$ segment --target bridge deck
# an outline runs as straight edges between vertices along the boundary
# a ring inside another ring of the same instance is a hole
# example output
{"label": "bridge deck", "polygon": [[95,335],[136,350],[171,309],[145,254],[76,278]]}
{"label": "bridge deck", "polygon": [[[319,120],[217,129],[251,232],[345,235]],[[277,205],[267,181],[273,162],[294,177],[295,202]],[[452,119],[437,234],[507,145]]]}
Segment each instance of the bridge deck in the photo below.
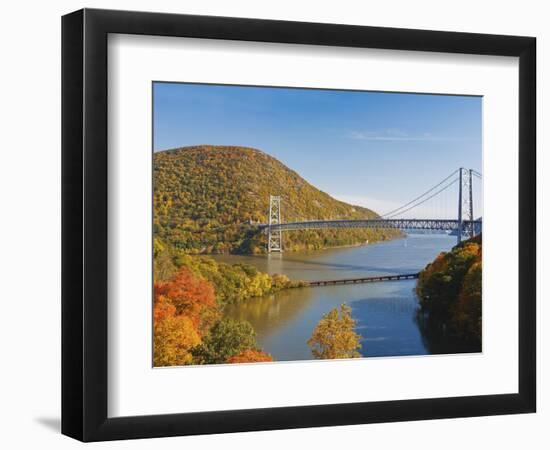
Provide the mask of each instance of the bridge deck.
{"label": "bridge deck", "polygon": [[266,232],[270,231],[288,231],[314,229],[335,228],[385,228],[408,229],[456,231],[461,224],[463,231],[469,231],[473,229],[474,234],[480,234],[482,223],[481,219],[475,220],[465,220],[461,221],[450,219],[356,219],[354,220],[320,220],[291,222],[276,224],[258,224],[257,226]]}
{"label": "bridge deck", "polygon": [[380,276],[367,277],[344,279],[329,280],[309,281],[307,285],[311,287],[330,285],[345,284],[368,283],[372,282],[393,281],[412,279],[416,279],[420,276],[417,272],[412,274],[400,274]]}

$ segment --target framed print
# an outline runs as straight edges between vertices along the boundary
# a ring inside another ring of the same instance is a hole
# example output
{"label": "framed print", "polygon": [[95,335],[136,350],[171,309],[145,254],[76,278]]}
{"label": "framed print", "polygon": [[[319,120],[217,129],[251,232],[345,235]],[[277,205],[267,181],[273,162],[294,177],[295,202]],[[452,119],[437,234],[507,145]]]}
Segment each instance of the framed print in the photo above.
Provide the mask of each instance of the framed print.
{"label": "framed print", "polygon": [[535,178],[536,169],[535,38],[263,20],[84,9],[62,17],[62,174],[63,178],[62,433],[83,441],[92,441],[535,412],[536,399]]}

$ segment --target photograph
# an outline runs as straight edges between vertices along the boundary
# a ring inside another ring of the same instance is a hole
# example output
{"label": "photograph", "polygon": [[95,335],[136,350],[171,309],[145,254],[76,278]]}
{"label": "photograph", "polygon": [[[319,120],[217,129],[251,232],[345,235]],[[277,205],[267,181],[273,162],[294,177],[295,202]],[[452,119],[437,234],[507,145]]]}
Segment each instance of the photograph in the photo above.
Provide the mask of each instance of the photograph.
{"label": "photograph", "polygon": [[426,94],[287,87],[226,85],[154,81],[152,102],[153,252],[153,367],[415,356],[482,352],[482,228],[483,204],[482,143],[482,96]]}
{"label": "photograph", "polygon": [[550,370],[550,307],[540,308],[549,293],[550,243],[544,232],[550,223],[550,151],[542,152],[543,142],[550,142],[550,126],[536,126],[541,111],[550,106],[550,59],[550,30],[544,2],[465,2],[450,9],[435,0],[380,2],[326,2],[215,0],[181,2],[132,0],[30,2],[6,2],[2,15],[3,93],[2,226],[3,284],[1,419],[0,449],[81,450],[86,442],[98,449],[290,450],[308,446],[320,450],[356,447],[416,450],[549,449],[550,389],[540,389]]}

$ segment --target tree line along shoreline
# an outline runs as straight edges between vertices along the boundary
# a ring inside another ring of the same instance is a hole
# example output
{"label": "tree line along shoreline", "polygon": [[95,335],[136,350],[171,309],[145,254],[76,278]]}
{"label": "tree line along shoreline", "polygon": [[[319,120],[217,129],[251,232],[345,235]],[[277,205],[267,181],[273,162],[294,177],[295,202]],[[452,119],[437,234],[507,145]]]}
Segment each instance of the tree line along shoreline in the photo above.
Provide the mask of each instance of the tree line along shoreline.
{"label": "tree line along shoreline", "polygon": [[415,317],[430,352],[434,354],[447,353],[480,352],[482,348],[482,234],[457,244],[448,252],[442,252],[420,272],[415,290],[419,300],[419,308]]}

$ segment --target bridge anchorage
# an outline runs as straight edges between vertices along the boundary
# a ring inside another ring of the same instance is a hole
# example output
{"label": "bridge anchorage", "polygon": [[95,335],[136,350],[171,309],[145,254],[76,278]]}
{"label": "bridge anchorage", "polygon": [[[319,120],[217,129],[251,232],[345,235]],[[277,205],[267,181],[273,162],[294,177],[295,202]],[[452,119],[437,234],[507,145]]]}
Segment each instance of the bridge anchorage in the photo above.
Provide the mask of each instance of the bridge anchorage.
{"label": "bridge anchorage", "polygon": [[[268,234],[268,252],[283,252],[282,232],[313,229],[358,228],[417,230],[445,231],[457,235],[457,243],[460,243],[463,237],[472,237],[481,233],[482,225],[482,218],[474,219],[473,196],[473,183],[474,177],[481,180],[482,174],[472,169],[459,168],[435,186],[409,202],[383,215],[373,219],[361,219],[311,220],[305,220],[290,222],[281,222],[281,196],[270,196],[269,217],[269,224],[258,224],[259,228]],[[440,197],[444,193],[458,187],[458,210],[456,219],[452,218],[404,218],[403,215],[408,212],[432,199]]]}

